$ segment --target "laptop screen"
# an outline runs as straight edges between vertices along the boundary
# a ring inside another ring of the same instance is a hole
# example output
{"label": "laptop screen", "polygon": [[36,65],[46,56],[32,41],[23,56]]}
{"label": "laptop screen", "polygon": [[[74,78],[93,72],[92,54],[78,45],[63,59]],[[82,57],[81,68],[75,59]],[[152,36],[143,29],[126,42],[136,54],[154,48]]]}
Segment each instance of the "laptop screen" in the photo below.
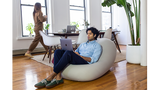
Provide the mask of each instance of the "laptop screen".
{"label": "laptop screen", "polygon": [[74,25],[68,25],[67,28],[67,33],[75,32],[76,28],[76,26]]}
{"label": "laptop screen", "polygon": [[66,50],[73,51],[72,42],[72,40],[70,39],[60,39],[61,45],[62,50]]}

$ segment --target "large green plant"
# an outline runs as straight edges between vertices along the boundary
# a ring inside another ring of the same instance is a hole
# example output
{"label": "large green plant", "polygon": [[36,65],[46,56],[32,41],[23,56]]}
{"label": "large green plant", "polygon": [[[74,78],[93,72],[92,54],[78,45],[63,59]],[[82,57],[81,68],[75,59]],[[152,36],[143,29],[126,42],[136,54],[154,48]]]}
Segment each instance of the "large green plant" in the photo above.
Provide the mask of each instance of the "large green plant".
{"label": "large green plant", "polygon": [[138,0],[138,3],[137,0],[131,0],[133,1],[134,11],[135,15],[136,27],[136,43],[139,44],[140,42],[140,9],[141,5],[140,7],[141,1],[142,0]]}
{"label": "large green plant", "polygon": [[[108,6],[109,7],[114,4],[117,4],[117,6],[122,7],[124,7],[128,21],[130,30],[131,38],[132,45],[136,45],[135,44],[139,45],[140,39],[140,32],[139,34],[140,30],[140,0],[138,0],[138,3],[137,0],[131,0],[133,1],[134,13],[131,11],[131,4],[129,3],[125,0],[104,0],[104,2],[102,4],[103,8],[104,7]],[[135,13],[136,28],[136,43],[135,40],[134,30],[132,17],[134,16]]]}
{"label": "large green plant", "polygon": [[34,25],[32,23],[28,23],[27,27],[26,25],[26,30],[27,30],[31,33],[29,34],[33,34],[34,29]]}

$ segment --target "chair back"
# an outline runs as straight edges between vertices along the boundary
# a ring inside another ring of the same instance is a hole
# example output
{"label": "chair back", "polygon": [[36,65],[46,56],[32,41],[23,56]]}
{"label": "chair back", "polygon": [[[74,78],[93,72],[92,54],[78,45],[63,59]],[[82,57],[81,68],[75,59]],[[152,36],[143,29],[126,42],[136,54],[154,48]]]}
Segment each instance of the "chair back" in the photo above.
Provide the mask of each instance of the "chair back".
{"label": "chair back", "polygon": [[87,41],[88,40],[87,36],[86,31],[84,28],[82,31],[81,29],[79,36],[78,37],[77,44],[80,44]]}
{"label": "chair back", "polygon": [[62,39],[58,36],[49,36],[44,33],[45,32],[40,31],[39,32],[43,39],[44,44],[47,46],[52,46],[60,44],[60,39]]}
{"label": "chair back", "polygon": [[104,37],[102,38],[106,38],[111,39],[112,31],[112,29],[107,29],[104,34]]}

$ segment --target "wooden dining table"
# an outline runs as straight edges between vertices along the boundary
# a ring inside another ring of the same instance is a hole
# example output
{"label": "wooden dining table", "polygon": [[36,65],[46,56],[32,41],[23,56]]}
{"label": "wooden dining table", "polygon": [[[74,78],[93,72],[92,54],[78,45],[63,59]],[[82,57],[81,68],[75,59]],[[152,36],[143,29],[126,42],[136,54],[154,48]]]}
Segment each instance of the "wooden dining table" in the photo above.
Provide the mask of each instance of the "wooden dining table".
{"label": "wooden dining table", "polygon": [[[121,32],[119,31],[112,31],[112,33],[114,40],[113,40],[119,52],[121,53],[121,51],[117,40],[115,32],[116,33],[117,32]],[[99,36],[101,38],[103,38],[105,31],[106,30],[102,30],[102,32],[100,29]]]}
{"label": "wooden dining table", "polygon": [[79,36],[79,33],[62,33],[54,32],[52,33],[47,33],[50,34],[57,35],[58,36],[62,36],[66,38],[69,36]]}
{"label": "wooden dining table", "polygon": [[[58,36],[62,36],[66,38],[69,36],[79,36],[79,33],[62,33],[54,32],[52,33],[47,33],[50,34],[57,35]],[[121,53],[121,51],[117,40],[115,32],[116,33],[117,32],[121,32],[119,31],[112,31],[112,34],[115,41],[114,42],[119,52]],[[99,35],[100,38],[103,38],[105,31],[106,30],[100,30]]]}

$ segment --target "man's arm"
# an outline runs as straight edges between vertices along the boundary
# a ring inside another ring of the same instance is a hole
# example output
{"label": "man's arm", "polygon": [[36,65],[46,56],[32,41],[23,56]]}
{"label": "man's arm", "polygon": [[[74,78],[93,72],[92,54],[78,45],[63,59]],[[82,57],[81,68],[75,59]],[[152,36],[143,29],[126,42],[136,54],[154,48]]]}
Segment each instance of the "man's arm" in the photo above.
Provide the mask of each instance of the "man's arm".
{"label": "man's arm", "polygon": [[85,60],[89,62],[91,62],[91,58],[90,57],[86,57],[82,56],[77,52],[74,52]]}
{"label": "man's arm", "polygon": [[91,58],[89,57],[80,56],[83,58],[83,59],[89,62],[91,62]]}

